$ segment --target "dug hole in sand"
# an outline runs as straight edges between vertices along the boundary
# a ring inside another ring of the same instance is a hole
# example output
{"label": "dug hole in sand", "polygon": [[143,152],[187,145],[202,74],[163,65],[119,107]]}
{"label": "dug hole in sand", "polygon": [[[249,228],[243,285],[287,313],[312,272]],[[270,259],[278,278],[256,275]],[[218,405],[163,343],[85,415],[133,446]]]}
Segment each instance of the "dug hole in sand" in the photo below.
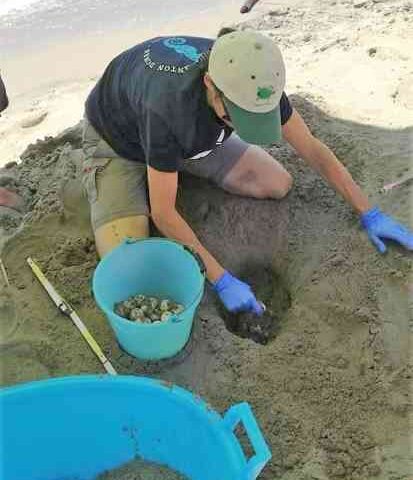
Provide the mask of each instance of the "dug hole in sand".
{"label": "dug hole in sand", "polygon": [[[263,300],[281,313],[272,339],[264,346],[229,332],[218,312],[214,295],[208,291],[197,317],[190,349],[180,361],[152,365],[141,363],[121,351],[103,314],[97,309],[90,292],[91,278],[98,261],[89,225],[87,205],[76,177],[81,161],[81,125],[75,126],[56,137],[37,142],[24,152],[21,163],[7,169],[25,203],[24,222],[2,215],[3,233],[12,235],[1,251],[11,284],[1,292],[1,356],[3,385],[56,376],[101,372],[102,368],[70,321],[59,313],[26,264],[26,257],[33,257],[56,288],[73,305],[120,374],[149,375],[173,382],[194,391],[222,412],[232,404],[245,400],[251,405],[274,456],[260,478],[264,480],[337,480],[409,480],[413,467],[409,435],[412,406],[410,388],[412,375],[409,288],[411,294],[411,255],[392,244],[384,257],[375,252],[349,207],[285,145],[269,150],[294,176],[295,186],[283,201],[250,200],[232,196],[197,178],[183,176],[179,196],[180,208],[201,239],[228,269],[252,282]],[[413,153],[412,128],[385,128],[331,116],[322,99],[306,94],[296,94],[289,97],[316,136],[330,146],[373,201],[401,221],[410,226],[409,207],[413,187],[409,183],[386,194],[378,193],[383,184],[406,174]],[[286,295],[291,306],[284,308]]]}

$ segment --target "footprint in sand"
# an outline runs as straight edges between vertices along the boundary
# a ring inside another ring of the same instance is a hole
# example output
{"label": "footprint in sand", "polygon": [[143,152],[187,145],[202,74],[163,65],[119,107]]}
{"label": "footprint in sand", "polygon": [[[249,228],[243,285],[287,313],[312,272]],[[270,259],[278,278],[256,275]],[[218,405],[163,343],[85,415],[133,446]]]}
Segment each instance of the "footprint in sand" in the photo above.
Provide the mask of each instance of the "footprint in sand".
{"label": "footprint in sand", "polygon": [[38,125],[47,117],[48,113],[49,112],[42,112],[28,117],[20,122],[21,129],[22,128],[30,128]]}

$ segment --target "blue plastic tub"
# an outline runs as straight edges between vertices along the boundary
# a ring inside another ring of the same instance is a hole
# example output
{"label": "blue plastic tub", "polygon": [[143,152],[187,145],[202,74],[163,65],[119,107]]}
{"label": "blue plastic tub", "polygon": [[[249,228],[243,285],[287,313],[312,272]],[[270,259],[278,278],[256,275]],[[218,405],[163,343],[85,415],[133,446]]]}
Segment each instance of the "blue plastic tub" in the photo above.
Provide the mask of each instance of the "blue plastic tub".
{"label": "blue plastic tub", "polygon": [[[182,350],[190,336],[195,312],[204,294],[205,270],[201,260],[186,247],[174,241],[158,238],[150,238],[139,240],[128,240],[117,247],[101,260],[95,271],[93,279],[93,291],[97,304],[104,312],[122,348],[135,357],[145,360],[158,360],[172,357]],[[183,305],[185,309],[182,313],[173,317],[169,320],[156,325],[135,323],[118,316],[114,311],[114,304],[136,294],[141,294],[169,298]]]}
{"label": "blue plastic tub", "polygon": [[[0,390],[0,406],[2,415],[0,461],[0,475],[2,480],[91,480],[104,471],[115,468],[137,457],[169,467],[193,480],[255,480],[271,457],[269,450],[248,404],[242,403],[232,407],[223,418],[199,398],[178,387],[146,378],[99,376],[79,376],[35,382]],[[239,422],[243,424],[256,454],[247,460],[233,430]]]}

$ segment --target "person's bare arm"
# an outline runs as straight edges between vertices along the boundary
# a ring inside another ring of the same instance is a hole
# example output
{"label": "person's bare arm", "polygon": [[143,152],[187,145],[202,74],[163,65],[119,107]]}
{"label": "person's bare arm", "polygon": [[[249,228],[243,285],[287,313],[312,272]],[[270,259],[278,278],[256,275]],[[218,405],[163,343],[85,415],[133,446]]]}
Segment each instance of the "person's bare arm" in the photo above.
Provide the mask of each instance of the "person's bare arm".
{"label": "person's bare arm", "polygon": [[207,276],[210,281],[214,282],[220,278],[224,272],[224,268],[217,261],[200,242],[193,231],[176,209],[176,200],[178,181],[178,172],[161,172],[149,166],[148,167],[148,181],[151,210],[151,216],[153,221],[157,227],[165,236],[190,246],[201,255],[207,270]]}
{"label": "person's bare arm", "polygon": [[360,214],[370,209],[370,206],[367,197],[353,179],[348,171],[329,148],[319,140],[313,136],[308,127],[298,112],[294,109],[290,118],[283,127],[283,137],[307,163],[332,185],[335,190]]}

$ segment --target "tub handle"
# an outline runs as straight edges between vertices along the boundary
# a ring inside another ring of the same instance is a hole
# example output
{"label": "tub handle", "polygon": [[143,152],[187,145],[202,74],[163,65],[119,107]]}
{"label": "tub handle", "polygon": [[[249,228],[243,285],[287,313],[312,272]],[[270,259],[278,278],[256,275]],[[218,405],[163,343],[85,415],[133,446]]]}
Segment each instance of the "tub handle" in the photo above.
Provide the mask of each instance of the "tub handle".
{"label": "tub handle", "polygon": [[233,433],[238,424],[242,422],[248,437],[255,451],[255,455],[248,460],[243,478],[247,480],[255,480],[271,458],[272,455],[253,413],[248,403],[244,402],[231,407],[224,416],[224,423]]}
{"label": "tub handle", "polygon": [[186,250],[191,254],[193,255],[199,266],[201,274],[204,275],[205,275],[206,271],[206,267],[204,262],[202,258],[199,254],[199,253],[194,250],[191,246],[185,244],[183,247]]}

